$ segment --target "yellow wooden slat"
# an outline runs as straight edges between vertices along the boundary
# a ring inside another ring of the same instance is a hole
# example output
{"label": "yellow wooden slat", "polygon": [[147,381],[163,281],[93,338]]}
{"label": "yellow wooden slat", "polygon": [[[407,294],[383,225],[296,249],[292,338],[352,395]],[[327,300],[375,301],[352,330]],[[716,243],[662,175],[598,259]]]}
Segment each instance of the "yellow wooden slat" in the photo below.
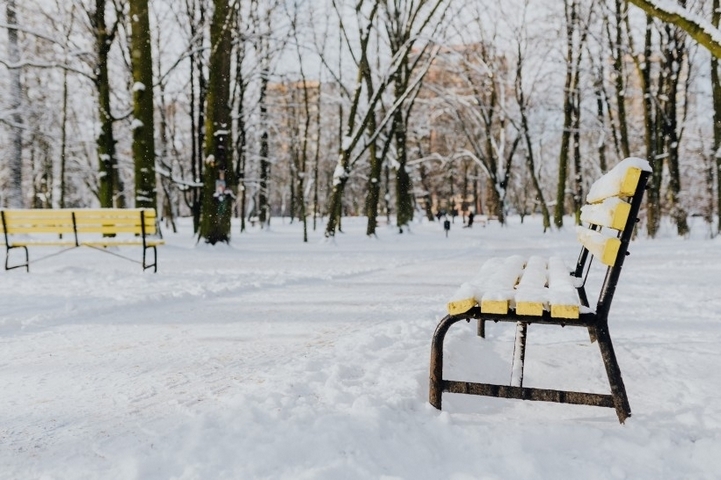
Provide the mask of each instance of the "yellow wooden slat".
{"label": "yellow wooden slat", "polygon": [[471,297],[466,299],[451,301],[447,303],[447,310],[450,315],[456,315],[467,312],[477,304],[475,298]]}
{"label": "yellow wooden slat", "polygon": [[73,229],[72,225],[67,225],[63,226],[57,225],[54,226],[50,225],[30,226],[26,225],[18,226],[12,225],[8,225],[8,234],[55,234],[66,233],[71,234],[73,233]]}
{"label": "yellow wooden slat", "polygon": [[83,246],[96,246],[100,247],[115,246],[133,246],[142,245],[142,240],[120,240],[114,241],[111,239],[103,240],[105,239],[99,239],[97,240],[85,240],[78,242]]}
{"label": "yellow wooden slat", "polygon": [[539,316],[543,315],[544,309],[543,303],[539,302],[516,302],[516,313],[520,315]]}
{"label": "yellow wooden slat", "polygon": [[621,184],[620,189],[619,196],[627,196],[629,197],[634,195],[636,191],[640,179],[641,173],[641,169],[634,167],[630,167],[627,171],[625,176]]}
{"label": "yellow wooden slat", "polygon": [[[130,246],[141,245],[143,244],[142,239],[135,240],[129,239],[116,239],[112,238],[107,238],[91,240],[83,240],[78,243],[82,246],[96,246],[100,247],[113,246]],[[165,244],[165,240],[146,240],[146,246],[156,246]]]}
{"label": "yellow wooden slat", "polygon": [[624,229],[630,214],[631,204],[616,197],[607,200],[602,203],[585,205],[582,209],[581,218],[582,222],[586,223],[615,229],[620,231]]}
{"label": "yellow wooden slat", "polygon": [[588,250],[595,257],[604,264],[608,266],[614,266],[621,244],[619,239],[615,237],[605,237],[599,232],[583,228],[579,228],[578,233],[578,239]]}
{"label": "yellow wooden slat", "polygon": [[75,246],[75,242],[66,240],[59,239],[57,240],[22,240],[18,241],[12,240],[11,243],[12,246]]}
{"label": "yellow wooden slat", "polygon": [[579,319],[580,309],[578,305],[551,305],[551,316],[556,318]]}
{"label": "yellow wooden slat", "polygon": [[502,314],[507,314],[509,307],[509,300],[482,300],[481,305],[481,313]]}
{"label": "yellow wooden slat", "polygon": [[123,233],[132,234],[141,234],[142,232],[140,226],[127,226],[105,225],[86,225],[82,226],[78,226],[77,229],[78,234],[88,233],[109,234],[119,234]]}

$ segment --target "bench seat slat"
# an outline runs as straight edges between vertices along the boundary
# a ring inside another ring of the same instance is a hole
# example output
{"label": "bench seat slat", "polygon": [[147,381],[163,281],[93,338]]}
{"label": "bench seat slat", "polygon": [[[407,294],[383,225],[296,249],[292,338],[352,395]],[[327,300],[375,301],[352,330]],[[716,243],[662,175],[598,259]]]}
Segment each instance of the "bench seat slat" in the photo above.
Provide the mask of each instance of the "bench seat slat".
{"label": "bench seat slat", "polygon": [[[553,318],[576,319],[580,318],[580,302],[574,282],[574,278],[560,257],[552,257],[547,261],[543,257],[532,256],[525,263],[521,257],[516,256],[507,258],[493,258],[484,263],[478,276],[471,282],[463,284],[447,304],[449,314],[456,315],[466,312],[477,305],[481,307],[481,313],[490,314],[505,315],[513,308],[518,315],[541,317],[548,310]],[[515,285],[509,287],[513,281]]]}
{"label": "bench seat slat", "polygon": [[476,298],[481,298],[490,284],[493,272],[502,267],[503,259],[498,257],[494,257],[484,262],[478,273],[472,280],[461,285],[451,298],[447,305],[447,310],[451,315],[455,315],[466,312],[478,304]]}
{"label": "bench seat slat", "polygon": [[485,313],[503,314],[507,313],[514,296],[514,288],[522,274],[526,262],[523,257],[516,255],[504,259],[502,266],[494,271],[489,279],[489,287],[483,294],[480,300],[481,311]]}
{"label": "bench seat slat", "polygon": [[546,259],[539,256],[531,256],[527,262],[521,278],[518,283],[514,297],[515,303],[516,313],[522,315],[541,316],[546,309],[547,303],[547,282],[548,280]]}
{"label": "bench seat slat", "polygon": [[551,316],[555,318],[559,318],[578,319],[580,315],[580,302],[574,280],[576,278],[571,276],[569,271],[562,258],[554,256],[549,259],[549,300]]}

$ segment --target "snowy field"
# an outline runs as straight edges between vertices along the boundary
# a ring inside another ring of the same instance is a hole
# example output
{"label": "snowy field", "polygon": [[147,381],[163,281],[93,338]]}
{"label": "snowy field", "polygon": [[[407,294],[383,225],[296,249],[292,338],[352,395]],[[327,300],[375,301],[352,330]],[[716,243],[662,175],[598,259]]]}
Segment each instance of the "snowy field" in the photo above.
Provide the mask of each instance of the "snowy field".
{"label": "snowy field", "polygon": [[[542,235],[538,219],[512,220],[506,229],[493,224],[463,230],[458,220],[446,239],[438,224],[417,223],[409,235],[384,226],[376,240],[364,237],[364,219],[347,219],[335,242],[323,242],[321,228],[303,245],[300,226],[274,219],[271,230],[234,234],[232,246],[196,245],[186,221],[175,235],[164,229],[168,244],[159,249],[159,273],[141,272],[139,265],[87,249],[78,249],[33,265],[29,275],[20,269],[0,274],[0,479],[719,479],[721,468],[721,238],[707,241],[705,227],[699,224],[690,239],[678,239],[669,232],[652,241],[641,238],[633,243],[611,311],[610,327],[634,415],[620,426],[612,409],[445,394],[443,413],[427,404],[430,339],[450,295],[491,256],[517,254],[562,255],[571,266],[578,250],[571,230]],[[607,391],[600,354],[583,329],[530,325],[525,386]],[[475,336],[473,323],[452,327],[447,339],[446,376],[461,380],[508,382],[514,324],[488,324],[486,341]],[[126,248],[118,252],[139,257],[138,248]]]}

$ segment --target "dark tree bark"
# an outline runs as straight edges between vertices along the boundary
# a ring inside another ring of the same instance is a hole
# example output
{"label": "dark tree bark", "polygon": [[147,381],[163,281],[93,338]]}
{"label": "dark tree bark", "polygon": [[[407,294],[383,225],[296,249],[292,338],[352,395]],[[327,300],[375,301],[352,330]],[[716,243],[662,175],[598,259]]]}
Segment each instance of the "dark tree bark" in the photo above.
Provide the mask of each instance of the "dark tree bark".
{"label": "dark tree bark", "polygon": [[215,0],[215,6],[210,33],[211,47],[205,131],[205,162],[203,196],[200,235],[206,242],[212,244],[230,241],[230,222],[232,215],[233,199],[234,195],[231,188],[235,186],[235,176],[228,150],[231,124],[231,113],[229,104],[232,39],[233,11],[229,6],[228,0]]}
{"label": "dark tree bark", "polygon": [[118,28],[119,20],[117,20],[109,30],[106,20],[106,0],[95,0],[95,10],[91,15],[91,23],[94,29],[96,45],[95,83],[98,95],[98,111],[100,123],[100,131],[97,141],[97,147],[99,162],[99,173],[98,196],[101,207],[123,207],[125,202],[121,195],[123,190],[118,169],[116,153],[116,142],[113,131],[114,120],[111,110],[111,89],[108,71],[108,56]]}
{"label": "dark tree bark", "polygon": [[[716,212],[718,216],[717,233],[721,233],[721,77],[719,74],[719,62],[717,57],[712,55],[711,60],[711,75],[712,93],[714,113],[713,116],[713,146],[712,150],[715,163],[716,177],[717,185]],[[714,26],[718,27],[721,20],[721,6],[719,0],[713,0],[712,7],[712,22]]]}
{"label": "dark tree bark", "polygon": [[150,35],[148,0],[130,0],[129,16],[131,24],[131,32],[130,53],[133,82],[133,139],[132,148],[135,176],[135,207],[157,208],[157,200],[155,166],[154,115],[152,53],[152,47]]}
{"label": "dark tree bark", "polygon": [[8,26],[8,58],[14,67],[10,70],[9,106],[11,113],[12,129],[10,158],[8,159],[9,167],[9,178],[6,186],[8,206],[12,208],[22,208],[24,203],[22,187],[22,141],[23,121],[21,113],[22,101],[21,72],[18,66],[20,62],[20,54],[18,42],[17,13],[15,0],[8,0],[6,7],[6,18]]}

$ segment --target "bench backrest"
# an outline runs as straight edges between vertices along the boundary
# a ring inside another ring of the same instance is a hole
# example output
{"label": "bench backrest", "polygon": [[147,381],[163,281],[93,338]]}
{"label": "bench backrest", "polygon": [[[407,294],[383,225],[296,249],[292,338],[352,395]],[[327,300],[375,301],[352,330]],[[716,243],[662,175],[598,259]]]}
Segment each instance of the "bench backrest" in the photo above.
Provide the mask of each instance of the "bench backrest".
{"label": "bench backrest", "polygon": [[40,233],[65,234],[74,234],[74,225],[71,210],[65,209],[61,210],[41,209],[8,209],[0,211],[0,215],[3,219],[0,223],[0,231],[6,234],[36,234]]}
{"label": "bench backrest", "polygon": [[156,233],[156,213],[154,209],[80,209],[73,211],[75,218],[75,224],[78,233],[89,233],[112,234],[123,233],[152,235]]}
{"label": "bench backrest", "polygon": [[596,258],[607,267],[606,275],[599,294],[596,310],[596,315],[607,317],[610,306],[634,230],[646,185],[651,169],[647,161],[637,158],[627,158],[593,184],[587,196],[587,204],[582,208],[581,219],[588,227],[578,227],[578,238],[582,245],[574,275],[584,280],[578,288],[579,296],[585,306],[589,306],[585,288],[585,281],[592,258]]}
{"label": "bench backrest", "polygon": [[155,210],[146,208],[128,209],[103,208],[99,209],[9,209],[0,211],[2,218],[0,225],[0,232],[7,234],[68,234],[83,233],[116,234],[123,233],[152,235],[157,233]]}

